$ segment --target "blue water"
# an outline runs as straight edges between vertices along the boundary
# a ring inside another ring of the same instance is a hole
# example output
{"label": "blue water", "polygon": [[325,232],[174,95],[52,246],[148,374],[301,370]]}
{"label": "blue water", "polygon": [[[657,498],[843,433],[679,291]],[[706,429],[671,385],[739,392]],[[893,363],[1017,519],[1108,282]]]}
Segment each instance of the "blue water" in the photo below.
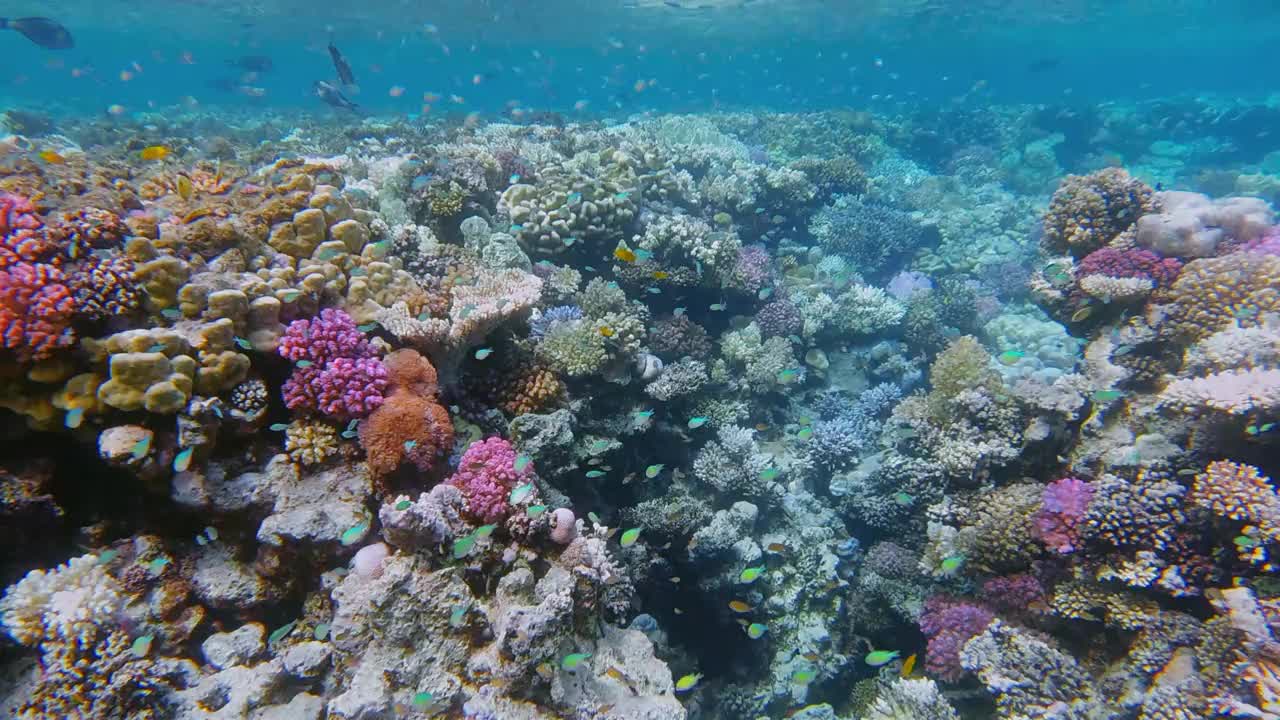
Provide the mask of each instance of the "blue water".
{"label": "blue water", "polygon": [[[650,2],[359,2],[355,3],[115,2],[21,3],[4,8],[13,17],[27,13],[56,16],[78,40],[76,49],[55,53],[34,47],[14,33],[0,34],[6,67],[0,97],[65,111],[94,112],[119,103],[133,113],[184,104],[311,108],[310,83],[333,75],[324,47],[331,38],[352,62],[360,85],[356,101],[372,112],[421,114],[424,92],[442,95],[430,111],[498,113],[511,106],[568,113],[604,113],[735,108],[801,109],[894,107],[903,102],[932,104],[1014,102],[1082,103],[1201,93],[1264,94],[1275,89],[1272,67],[1280,9],[1248,1],[1151,3],[1129,9],[1091,1],[1005,3],[941,2],[866,3],[706,2],[708,9]],[[275,68],[256,77],[243,75],[225,63],[247,54],[270,56]],[[261,89],[258,99],[212,89],[218,81]]]}

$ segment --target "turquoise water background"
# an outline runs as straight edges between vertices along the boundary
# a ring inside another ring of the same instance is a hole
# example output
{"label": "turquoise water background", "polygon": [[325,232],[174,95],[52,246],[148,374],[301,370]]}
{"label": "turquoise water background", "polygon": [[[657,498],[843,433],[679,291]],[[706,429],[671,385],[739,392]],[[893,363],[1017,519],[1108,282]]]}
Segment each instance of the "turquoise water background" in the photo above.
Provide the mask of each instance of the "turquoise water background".
{"label": "turquoise water background", "polygon": [[[98,0],[6,4],[8,16],[47,15],[65,23],[78,41],[75,50],[56,52],[39,49],[12,32],[0,33],[5,70],[0,79],[0,103],[37,105],[52,111],[94,113],[116,104],[131,112],[185,105],[323,109],[309,93],[312,81],[334,76],[325,47],[332,37],[353,65],[360,87],[352,98],[374,113],[421,113],[425,92],[440,95],[430,112],[500,112],[511,107],[588,114],[760,107],[776,111],[848,107],[887,110],[904,103],[1097,102],[1183,94],[1264,94],[1278,90],[1273,66],[1280,41],[1280,5],[1248,1],[1119,3],[1072,0],[1029,2],[769,2],[657,0],[592,1],[306,2],[287,0],[268,2]],[[226,61],[248,53],[271,56],[276,68],[260,77],[241,77]],[[211,88],[219,80],[263,89],[264,97],[251,98]]]}

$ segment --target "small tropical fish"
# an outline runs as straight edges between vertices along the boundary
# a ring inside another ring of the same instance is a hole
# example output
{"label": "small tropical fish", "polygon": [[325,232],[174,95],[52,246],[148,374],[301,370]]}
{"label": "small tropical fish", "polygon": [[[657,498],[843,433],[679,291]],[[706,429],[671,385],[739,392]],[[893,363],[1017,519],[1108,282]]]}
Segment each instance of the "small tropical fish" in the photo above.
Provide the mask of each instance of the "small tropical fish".
{"label": "small tropical fish", "polygon": [[1271,422],[1260,425],[1251,424],[1245,428],[1247,434],[1254,436],[1268,432],[1272,430],[1276,427],[1276,423]]}
{"label": "small tropical fish", "polygon": [[53,164],[58,165],[66,163],[66,158],[55,151],[47,149],[38,154],[39,158],[49,164]]}
{"label": "small tropical fish", "polygon": [[130,650],[131,654],[136,658],[144,658],[149,654],[154,638],[150,633],[139,637],[132,643]]}
{"label": "small tropical fish", "polygon": [[1093,312],[1093,305],[1087,305],[1074,312],[1071,318],[1071,322],[1081,322],[1089,318]]}
{"label": "small tropical fish", "polygon": [[589,272],[597,272],[597,270],[594,266],[590,265],[585,265],[583,269]]}
{"label": "small tropical fish", "polygon": [[180,318],[182,314],[180,310],[176,308],[165,308],[161,310],[161,315],[166,318],[171,320]]}
{"label": "small tropical fish", "polygon": [[296,366],[303,369],[311,367],[314,363],[310,360],[302,359],[295,363]]}
{"label": "small tropical fish", "polygon": [[702,674],[692,673],[683,676],[676,681],[675,686],[676,692],[687,692],[693,689],[698,683],[702,677]]}
{"label": "small tropical fish", "polygon": [[642,411],[635,411],[633,414],[637,420],[642,421],[650,419],[654,415],[654,410],[650,409]]}
{"label": "small tropical fish", "polygon": [[1251,306],[1241,306],[1234,309],[1232,314],[1236,319],[1243,320],[1247,320],[1251,319],[1257,315],[1259,311],[1257,307]]}
{"label": "small tropical fish", "polygon": [[802,427],[797,433],[797,438],[802,441],[807,441],[811,439],[813,435],[813,431],[811,427]]}
{"label": "small tropical fish", "polygon": [[67,411],[64,420],[64,425],[69,429],[75,429],[81,426],[84,416],[85,408],[74,408]]}
{"label": "small tropical fish", "polygon": [[739,580],[741,583],[748,584],[755,582],[766,570],[766,566],[763,565],[755,567],[749,567],[740,572]]}
{"label": "small tropical fish", "polygon": [[757,423],[754,427],[755,431],[763,432],[768,431],[771,427],[766,423]]}
{"label": "small tropical fish", "polygon": [[802,670],[794,672],[791,679],[794,683],[800,685],[807,685],[813,681],[816,677],[816,672],[812,670]]}
{"label": "small tropical fish", "polygon": [[760,623],[751,623],[746,628],[746,633],[749,638],[753,640],[761,639],[767,631],[767,625]]}
{"label": "small tropical fish", "polygon": [[751,605],[741,600],[735,600],[729,601],[728,606],[733,612],[742,613],[750,612],[753,609]]}
{"label": "small tropical fish", "polygon": [[623,532],[620,539],[620,543],[622,547],[628,547],[634,544],[638,539],[641,533],[641,528],[632,528]]}
{"label": "small tropical fish", "polygon": [[313,630],[313,636],[315,640],[322,642],[326,640],[329,635],[330,629],[330,625],[327,623],[318,623]]}
{"label": "small tropical fish", "polygon": [[867,654],[864,659],[867,664],[873,667],[880,667],[892,661],[901,655],[899,651],[877,650]]}
{"label": "small tropical fish", "polygon": [[949,574],[956,572],[964,563],[964,558],[960,556],[950,556],[941,560],[940,567],[943,572]]}
{"label": "small tropical fish", "polygon": [[516,184],[520,182],[521,176],[517,173],[513,173],[509,178],[509,184]]}
{"label": "small tropical fish", "polygon": [[768,299],[773,293],[773,287],[766,287],[758,291],[757,295],[758,299],[763,300]]}
{"label": "small tropical fish", "polygon": [[657,287],[651,286],[646,288],[646,292],[654,295],[661,294],[661,289]]}
{"label": "small tropical fish", "polygon": [[771,482],[779,476],[780,470],[776,466],[763,469],[759,474],[760,479],[766,482]]}
{"label": "small tropical fish", "polygon": [[170,561],[167,557],[157,557],[148,564],[148,568],[151,572],[153,574],[157,575],[163,572],[164,567],[168,565]]}
{"label": "small tropical fish", "polygon": [[673,309],[673,315],[678,317],[683,315],[687,312],[687,308],[683,307],[677,307]]}
{"label": "small tropical fish", "polygon": [[661,473],[664,468],[664,464],[654,464],[647,467],[645,471],[645,476],[650,479],[656,478]]}
{"label": "small tropical fish", "polygon": [[148,455],[151,443],[151,438],[149,436],[137,441],[132,447],[131,452],[133,459],[140,460]]}
{"label": "small tropical fish", "polygon": [[615,336],[616,332],[612,327],[606,326],[602,326],[598,328],[600,335],[606,338],[611,338]]}
{"label": "small tropical fish", "polygon": [[702,416],[697,416],[689,419],[687,423],[688,428],[693,429],[697,429],[706,424],[709,420],[709,418]]}
{"label": "small tropical fish", "polygon": [[571,653],[563,658],[560,665],[563,670],[571,672],[575,671],[581,664],[592,656],[591,653]]}
{"label": "small tropical fish", "polygon": [[154,161],[163,160],[171,154],[171,150],[167,147],[162,145],[153,145],[145,148],[140,151],[139,155],[142,160],[149,161]]}
{"label": "small tropical fish", "polygon": [[591,470],[586,473],[586,477],[590,479],[596,479],[604,476],[607,474],[603,471],[599,470]]}
{"label": "small tropical fish", "polygon": [[275,423],[269,426],[269,430],[277,432],[283,432],[288,429],[288,425],[285,423]]}
{"label": "small tropical fish", "polygon": [[254,347],[250,341],[242,337],[234,337],[235,344],[242,349],[247,350],[253,350]]}
{"label": "small tropical fish", "polygon": [[191,180],[186,175],[178,175],[175,182],[175,186],[179,197],[185,201],[190,200],[194,193],[194,188]]}
{"label": "small tropical fish", "polygon": [[713,311],[721,311],[725,310],[725,305],[722,303],[714,303],[709,306],[709,309]]}
{"label": "small tropical fish", "polygon": [[362,333],[366,333],[376,329],[378,323],[374,322],[370,322],[362,325],[358,325],[356,329]]}
{"label": "small tropical fish", "polygon": [[194,450],[194,448],[185,448],[176,455],[173,461],[173,469],[177,472],[184,472],[189,468]]}
{"label": "small tropical fish", "polygon": [[493,352],[492,348],[485,347],[476,350],[474,354],[475,359],[480,360],[484,360],[491,355]]}
{"label": "small tropical fish", "polygon": [[296,620],[290,622],[271,632],[268,638],[268,643],[273,644],[281,640],[289,634],[293,630],[297,622]]}
{"label": "small tropical fish", "polygon": [[620,201],[624,201],[628,199],[630,195],[630,193],[626,191],[615,193],[614,198]]}
{"label": "small tropical fish", "polygon": [[526,511],[526,515],[531,518],[536,518],[545,512],[548,508],[544,505],[535,505],[527,507]]}
{"label": "small tropical fish", "polygon": [[613,257],[627,263],[634,263],[637,259],[635,252],[623,247],[619,247],[614,250]]}
{"label": "small tropical fish", "polygon": [[906,506],[912,504],[914,497],[910,494],[903,491],[900,491],[894,494],[893,499],[900,505]]}
{"label": "small tropical fish", "polygon": [[1234,544],[1243,549],[1250,549],[1257,547],[1261,544],[1258,539],[1245,535],[1239,535],[1232,540]]}
{"label": "small tropical fish", "polygon": [[408,509],[412,506],[412,502],[408,500],[401,500],[394,505],[394,509],[397,511],[403,511]]}
{"label": "small tropical fish", "polygon": [[410,452],[414,450],[418,444],[417,440],[411,440],[404,441],[403,446],[405,451]]}
{"label": "small tropical fish", "polygon": [[362,539],[369,527],[367,522],[360,522],[343,532],[339,540],[343,546],[350,546]]}
{"label": "small tropical fish", "polygon": [[298,291],[290,291],[283,294],[282,298],[284,302],[292,302],[296,300],[300,297],[301,293]]}
{"label": "small tropical fish", "polygon": [[766,548],[769,552],[781,554],[787,552],[788,548],[785,544],[778,542],[768,543]]}
{"label": "small tropical fish", "polygon": [[1100,403],[1107,403],[1124,397],[1125,395],[1124,391],[1114,390],[1100,390],[1095,392],[1091,395],[1094,401]]}
{"label": "small tropical fish", "polygon": [[795,368],[789,368],[781,371],[777,374],[777,378],[780,383],[789,383],[796,379],[800,374],[800,370]]}
{"label": "small tropical fish", "polygon": [[904,662],[900,671],[901,677],[906,678],[910,677],[913,670],[914,670],[917,659],[917,655],[912,653]]}
{"label": "small tropical fish", "polygon": [[509,496],[509,502],[512,504],[520,504],[532,495],[534,488],[533,483],[525,483],[512,489]]}
{"label": "small tropical fish", "polygon": [[210,541],[214,541],[218,540],[219,536],[218,530],[215,527],[209,526],[204,529],[205,536],[206,535]]}
{"label": "small tropical fish", "polygon": [[412,705],[418,709],[423,709],[430,705],[434,699],[434,695],[428,691],[423,691],[415,694],[412,699]]}
{"label": "small tropical fish", "polygon": [[1016,350],[1009,350],[1000,354],[997,359],[1002,364],[1008,366],[1016,365],[1026,354],[1024,351]]}
{"label": "small tropical fish", "polygon": [[653,279],[661,281],[670,277],[670,273],[663,271],[653,271],[652,274]]}
{"label": "small tropical fish", "polygon": [[208,539],[205,535],[201,534],[195,537],[196,544],[202,547],[206,546],[210,543]]}
{"label": "small tropical fish", "polygon": [[579,202],[582,198],[582,193],[575,191],[568,193],[566,200],[570,203],[575,203]]}
{"label": "small tropical fish", "polygon": [[453,555],[454,559],[460,559],[465,557],[470,554],[476,543],[475,536],[468,535],[455,541],[453,547]]}
{"label": "small tropical fish", "polygon": [[561,240],[563,244],[566,248],[572,246],[577,240],[573,237],[566,237]]}
{"label": "small tropical fish", "polygon": [[478,539],[484,539],[490,537],[497,527],[497,524],[487,524],[477,528],[472,535]]}

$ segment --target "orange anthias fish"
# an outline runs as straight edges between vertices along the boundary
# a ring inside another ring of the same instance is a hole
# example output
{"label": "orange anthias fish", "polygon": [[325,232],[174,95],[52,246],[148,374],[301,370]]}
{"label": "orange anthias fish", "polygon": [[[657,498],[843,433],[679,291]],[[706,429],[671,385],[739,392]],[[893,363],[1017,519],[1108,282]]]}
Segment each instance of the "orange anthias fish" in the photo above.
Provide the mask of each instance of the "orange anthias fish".
{"label": "orange anthias fish", "polygon": [[163,160],[171,154],[170,148],[160,145],[148,146],[139,152],[140,156],[142,160],[152,161]]}
{"label": "orange anthias fish", "polygon": [[743,613],[748,612],[752,609],[750,605],[743,601],[739,600],[734,600],[729,602],[729,608],[735,612]]}
{"label": "orange anthias fish", "polygon": [[63,164],[67,161],[62,155],[52,150],[44,150],[37,155],[48,164]]}
{"label": "orange anthias fish", "polygon": [[910,678],[915,666],[917,659],[917,654],[912,654],[903,663],[900,673],[902,678]]}
{"label": "orange anthias fish", "polygon": [[633,263],[636,261],[637,257],[635,253],[628,248],[616,248],[613,254],[616,259],[629,263]]}

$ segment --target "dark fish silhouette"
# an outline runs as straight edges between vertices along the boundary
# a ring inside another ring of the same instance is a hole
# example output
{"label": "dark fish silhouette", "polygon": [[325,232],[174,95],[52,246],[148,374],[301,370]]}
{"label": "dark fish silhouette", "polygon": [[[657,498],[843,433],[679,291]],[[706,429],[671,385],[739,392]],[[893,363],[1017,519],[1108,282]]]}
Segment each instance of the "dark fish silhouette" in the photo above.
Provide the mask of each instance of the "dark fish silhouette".
{"label": "dark fish silhouette", "polygon": [[70,32],[63,26],[57,22],[48,18],[40,17],[29,17],[13,19],[0,18],[0,30],[7,29],[12,29],[22,34],[34,43],[44,48],[57,50],[74,48],[74,42]]}
{"label": "dark fish silhouette", "polygon": [[1027,67],[1028,71],[1033,72],[1044,72],[1056,68],[1061,62],[1059,58],[1054,58],[1050,57],[1041,59],[1031,63]]}
{"label": "dark fish silhouette", "polygon": [[332,107],[354,111],[357,110],[358,106],[345,97],[339,89],[330,83],[323,81],[316,81],[313,86],[314,94],[324,102]]}
{"label": "dark fish silhouette", "polygon": [[331,41],[328,46],[328,50],[339,79],[343,85],[352,85],[356,84],[352,69],[339,50]]}
{"label": "dark fish silhouette", "polygon": [[273,70],[273,61],[269,56],[259,55],[248,55],[227,61],[227,64],[246,71],[263,73]]}

